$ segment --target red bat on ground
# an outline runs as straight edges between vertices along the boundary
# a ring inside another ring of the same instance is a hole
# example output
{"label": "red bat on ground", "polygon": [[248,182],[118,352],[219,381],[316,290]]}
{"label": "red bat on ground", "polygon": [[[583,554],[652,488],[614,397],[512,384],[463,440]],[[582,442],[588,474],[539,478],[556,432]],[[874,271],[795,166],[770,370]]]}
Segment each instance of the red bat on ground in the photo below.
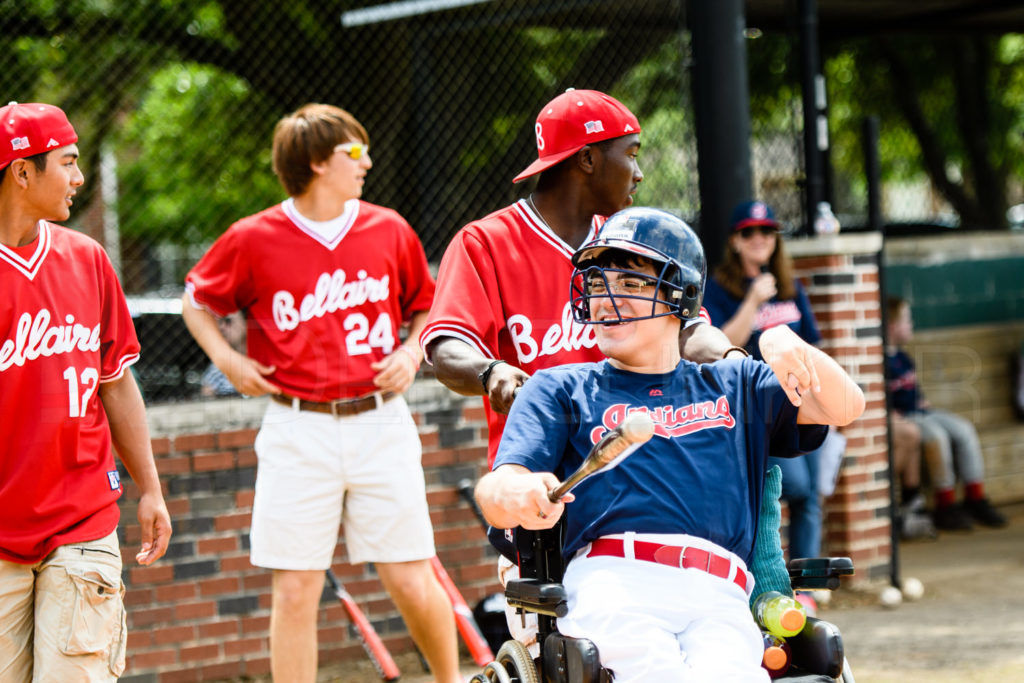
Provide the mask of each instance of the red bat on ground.
{"label": "red bat on ground", "polygon": [[380,638],[365,615],[331,569],[327,569],[325,574],[334,592],[341,602],[356,630],[365,651],[376,669],[384,681],[395,681],[399,679],[400,671]]}
{"label": "red bat on ground", "polygon": [[476,664],[483,667],[494,660],[494,656],[473,615],[471,610],[463,597],[447,573],[437,556],[433,556],[431,560],[431,565],[436,576],[452,604],[458,630]]}

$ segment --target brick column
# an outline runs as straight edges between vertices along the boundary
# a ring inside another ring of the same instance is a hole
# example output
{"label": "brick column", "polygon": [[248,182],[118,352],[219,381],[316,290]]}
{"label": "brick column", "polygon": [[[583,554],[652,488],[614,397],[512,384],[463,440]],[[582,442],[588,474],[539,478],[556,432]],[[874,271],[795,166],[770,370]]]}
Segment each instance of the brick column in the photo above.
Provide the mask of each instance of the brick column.
{"label": "brick column", "polygon": [[786,241],[786,247],[794,262],[796,274],[806,286],[823,338],[821,346],[847,370],[864,391],[867,403],[864,415],[842,431],[848,441],[835,492],[825,503],[825,527],[823,531],[823,554],[852,557],[856,570],[853,583],[863,583],[888,576],[892,553],[889,511],[889,473],[887,447],[878,256],[882,246],[881,234],[865,233]]}

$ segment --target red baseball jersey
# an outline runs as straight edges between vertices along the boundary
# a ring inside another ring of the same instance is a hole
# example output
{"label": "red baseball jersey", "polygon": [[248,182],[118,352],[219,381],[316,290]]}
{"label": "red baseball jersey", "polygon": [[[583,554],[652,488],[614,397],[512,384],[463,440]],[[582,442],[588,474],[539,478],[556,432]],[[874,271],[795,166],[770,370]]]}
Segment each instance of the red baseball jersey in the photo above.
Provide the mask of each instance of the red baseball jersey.
{"label": "red baseball jersey", "polygon": [[139,345],[122,290],[105,251],[94,240],[74,231],[40,221],[38,238],[27,246],[12,248],[0,244],[0,334],[0,482],[0,559],[29,564],[39,561],[60,544],[101,538],[114,530],[119,520],[117,501],[122,489],[112,453],[110,430],[98,391],[100,384],[120,378],[130,364],[138,359]]}
{"label": "red baseball jersey", "polygon": [[[467,225],[455,236],[444,254],[438,275],[438,294],[420,341],[423,347],[436,337],[449,336],[466,342],[487,358],[506,360],[531,374],[543,368],[602,359],[592,327],[575,323],[570,309],[569,294],[574,249],[553,232],[524,199]],[[504,427],[506,416],[492,412],[485,397],[489,434],[489,459],[492,463]],[[594,234],[604,219],[595,216],[593,224]]]}
{"label": "red baseball jersey", "polygon": [[311,227],[288,201],[236,222],[215,243],[186,277],[186,288],[195,303],[220,316],[244,310],[248,322],[247,351],[250,357],[277,370],[267,378],[289,395],[316,401],[350,398],[375,391],[371,364],[392,353],[399,343],[399,326],[415,312],[429,310],[435,288],[420,241],[406,221],[394,210],[352,199],[339,219],[333,222],[338,232],[327,237]]}

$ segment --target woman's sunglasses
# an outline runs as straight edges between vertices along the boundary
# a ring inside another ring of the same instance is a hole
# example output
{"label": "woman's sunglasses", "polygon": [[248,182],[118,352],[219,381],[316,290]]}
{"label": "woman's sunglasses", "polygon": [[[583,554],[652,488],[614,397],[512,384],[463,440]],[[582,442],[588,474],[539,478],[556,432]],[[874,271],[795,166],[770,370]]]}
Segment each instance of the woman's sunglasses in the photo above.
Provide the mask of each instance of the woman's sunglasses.
{"label": "woman's sunglasses", "polygon": [[749,239],[755,232],[759,232],[764,237],[775,236],[778,232],[778,227],[767,225],[759,225],[757,226],[748,226],[742,228],[737,231],[742,239]]}

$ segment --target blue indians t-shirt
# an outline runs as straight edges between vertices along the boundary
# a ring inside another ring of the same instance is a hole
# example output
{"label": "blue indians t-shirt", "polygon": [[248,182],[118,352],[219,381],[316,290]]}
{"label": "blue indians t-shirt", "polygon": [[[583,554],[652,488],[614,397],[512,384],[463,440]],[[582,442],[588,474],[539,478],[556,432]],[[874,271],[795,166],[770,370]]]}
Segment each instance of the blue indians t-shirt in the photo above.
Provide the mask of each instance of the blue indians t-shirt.
{"label": "blue indians t-shirt", "polygon": [[[754,328],[745,348],[756,359],[762,359],[758,343],[760,335],[767,329],[782,324],[789,326],[797,335],[810,344],[817,344],[822,338],[815,320],[806,291],[799,280],[794,280],[796,295],[794,299],[780,299],[774,298],[762,304],[755,317]],[[713,325],[721,327],[734,316],[742,303],[742,299],[735,298],[724,289],[714,278],[706,280],[703,304],[709,315]],[[748,291],[752,278],[745,281],[744,291]]]}
{"label": "blue indians t-shirt", "polygon": [[617,369],[607,362],[568,365],[537,372],[522,388],[512,408],[494,466],[517,463],[534,472],[551,471],[562,480],[578,468],[594,444],[633,411],[646,411],[657,425],[654,437],[616,467],[587,479],[573,491],[577,499],[566,507],[567,526],[563,552],[567,557],[592,540],[605,535],[630,531],[642,533],[684,533],[708,539],[750,561],[755,537],[768,455],[790,456],[819,447],[827,427],[796,427],[797,409],[789,401],[768,365],[747,358],[700,365],[683,360],[674,371],[663,374],[640,374]]}

